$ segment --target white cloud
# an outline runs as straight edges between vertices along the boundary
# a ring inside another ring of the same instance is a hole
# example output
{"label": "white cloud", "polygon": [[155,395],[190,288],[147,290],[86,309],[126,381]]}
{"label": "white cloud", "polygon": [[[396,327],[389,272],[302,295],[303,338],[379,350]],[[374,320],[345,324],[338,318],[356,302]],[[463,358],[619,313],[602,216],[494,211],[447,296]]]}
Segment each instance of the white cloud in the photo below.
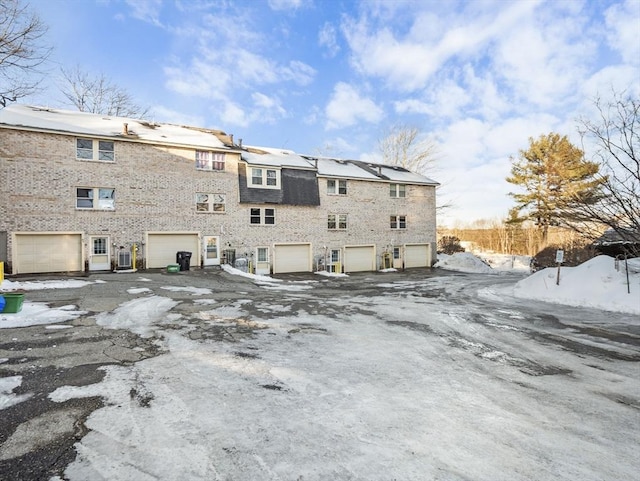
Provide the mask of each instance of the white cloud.
{"label": "white cloud", "polygon": [[637,66],[640,64],[640,22],[638,18],[640,15],[640,2],[637,0],[628,0],[624,2],[612,5],[605,13],[606,24],[609,28],[608,33],[608,41],[611,48],[618,52],[622,59],[628,63]]}
{"label": "white cloud", "polygon": [[318,39],[319,45],[326,48],[327,54],[325,54],[329,57],[335,57],[338,53],[340,51],[340,47],[337,42],[337,32],[335,27],[331,23],[327,22],[321,28],[318,35]]}
{"label": "white cloud", "polygon": [[182,110],[178,111],[171,109],[161,105],[155,105],[151,108],[153,116],[152,120],[160,122],[166,122],[180,125],[197,126],[202,126],[206,124],[203,117],[185,114]]}
{"label": "white cloud", "polygon": [[162,26],[159,18],[162,7],[162,0],[126,0],[127,5],[132,9],[131,14],[134,18],[151,23],[157,26]]}
{"label": "white cloud", "polygon": [[273,10],[279,11],[290,10],[295,10],[303,6],[305,2],[302,0],[268,0],[269,7]]}
{"label": "white cloud", "polygon": [[356,124],[360,120],[374,123],[383,118],[383,110],[370,99],[361,96],[359,92],[352,86],[342,82],[335,85],[331,99],[326,107],[325,112],[327,119],[326,129],[332,129],[346,127]]}

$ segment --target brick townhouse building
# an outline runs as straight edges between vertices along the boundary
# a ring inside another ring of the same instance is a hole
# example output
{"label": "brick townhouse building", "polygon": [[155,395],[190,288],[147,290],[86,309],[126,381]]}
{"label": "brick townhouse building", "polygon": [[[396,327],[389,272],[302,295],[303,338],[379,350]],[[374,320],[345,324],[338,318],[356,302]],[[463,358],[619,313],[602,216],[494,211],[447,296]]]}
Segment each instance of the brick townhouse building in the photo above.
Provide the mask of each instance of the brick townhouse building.
{"label": "brick townhouse building", "polygon": [[12,105],[0,110],[0,260],[5,262],[5,271],[14,274],[93,271],[132,268],[163,268],[176,262],[177,252],[190,252],[190,267],[205,267],[227,262],[243,263],[257,273],[309,272],[319,268],[339,272],[371,271],[384,267],[406,268],[432,265],[435,261],[436,238],[435,181],[402,168],[359,161],[311,157],[280,149],[244,147],[222,131],[22,105]]}

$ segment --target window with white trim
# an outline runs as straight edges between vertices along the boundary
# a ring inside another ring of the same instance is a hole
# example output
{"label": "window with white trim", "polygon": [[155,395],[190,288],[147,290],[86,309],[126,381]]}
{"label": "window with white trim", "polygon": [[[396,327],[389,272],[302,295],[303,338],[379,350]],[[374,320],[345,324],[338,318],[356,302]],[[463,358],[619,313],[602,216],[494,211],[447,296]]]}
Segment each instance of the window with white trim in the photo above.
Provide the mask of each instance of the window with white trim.
{"label": "window with white trim", "polygon": [[390,197],[395,198],[402,198],[406,197],[406,188],[405,184],[390,184]]}
{"label": "window with white trim", "polygon": [[248,187],[258,188],[279,189],[280,187],[280,170],[276,169],[260,168],[254,167],[250,169],[250,175],[248,179]]}
{"label": "window with white trim", "polygon": [[406,221],[406,216],[402,215],[393,215],[391,216],[390,217],[390,225],[391,229],[406,229],[407,226]]}
{"label": "window with white trim", "polygon": [[269,258],[269,251],[268,247],[258,247],[257,250],[257,262],[268,262]]}
{"label": "window with white trim", "polygon": [[196,193],[196,212],[219,213],[224,213],[226,209],[226,198],[225,194],[215,193]]}
{"label": "window with white trim", "polygon": [[275,225],[275,209],[271,208],[250,208],[250,224],[255,225]]}
{"label": "window with white trim", "polygon": [[328,214],[327,221],[327,225],[329,230],[347,230],[347,214]]}
{"label": "window with white trim", "polygon": [[87,160],[113,162],[115,160],[114,149],[114,142],[110,141],[94,139],[78,138],[76,140],[76,158],[80,160]]}
{"label": "window with white trim", "polygon": [[76,189],[76,209],[99,210],[115,210],[115,189],[109,188],[102,188],[80,187]]}
{"label": "window with white trim", "polygon": [[196,150],[196,169],[200,170],[213,171],[225,171],[225,154],[216,152],[208,151],[204,151]]}
{"label": "window with white trim", "polygon": [[347,195],[347,181],[338,179],[327,179],[327,195]]}

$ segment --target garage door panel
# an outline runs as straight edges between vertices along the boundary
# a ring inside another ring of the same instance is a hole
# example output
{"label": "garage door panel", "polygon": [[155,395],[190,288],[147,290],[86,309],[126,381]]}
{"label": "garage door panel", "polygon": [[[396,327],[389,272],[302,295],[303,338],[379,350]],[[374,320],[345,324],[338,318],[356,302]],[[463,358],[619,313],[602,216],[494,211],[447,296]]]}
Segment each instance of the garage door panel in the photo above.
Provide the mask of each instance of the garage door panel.
{"label": "garage door panel", "polygon": [[199,252],[199,238],[197,234],[193,233],[178,233],[174,234],[148,234],[147,251],[146,255],[148,268],[162,268],[170,264],[176,263],[176,255],[178,251],[187,251],[193,253],[190,262],[191,266],[199,266],[200,261]]}
{"label": "garage door panel", "polygon": [[376,270],[375,246],[347,246],[345,249],[345,260],[344,262],[345,272],[349,272],[372,271]]}
{"label": "garage door panel", "polygon": [[426,267],[430,265],[430,244],[417,244],[413,245],[405,245],[405,268],[420,267]]}
{"label": "garage door panel", "polygon": [[15,238],[15,248],[16,254],[15,267],[15,273],[75,272],[83,271],[82,248],[82,234],[18,234]]}
{"label": "garage door panel", "polygon": [[276,244],[274,247],[274,273],[311,272],[311,244],[305,243],[303,244]]}

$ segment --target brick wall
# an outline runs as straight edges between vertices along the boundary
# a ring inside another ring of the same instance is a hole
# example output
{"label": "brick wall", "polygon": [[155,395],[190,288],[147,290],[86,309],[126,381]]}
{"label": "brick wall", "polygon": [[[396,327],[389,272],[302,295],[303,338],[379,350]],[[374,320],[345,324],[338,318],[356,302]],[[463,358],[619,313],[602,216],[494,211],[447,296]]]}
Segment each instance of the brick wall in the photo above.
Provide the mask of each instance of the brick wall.
{"label": "brick wall", "polygon": [[[222,173],[195,170],[195,149],[157,146],[133,141],[115,140],[115,162],[76,161],[75,136],[23,131],[0,128],[0,232],[7,232],[7,253],[11,259],[11,232],[83,232],[88,235],[109,235],[111,242],[122,245],[143,241],[145,232],[186,231],[220,236],[220,246],[230,245],[241,253],[282,242],[312,242],[314,256],[324,255],[323,247],[339,248],[345,245],[375,244],[380,254],[388,244],[431,243],[435,260],[436,229],[435,214],[435,188],[431,186],[407,186],[407,198],[390,198],[388,182],[348,180],[347,196],[326,195],[326,179],[319,178],[320,206],[249,205],[238,203],[238,154],[227,154],[226,170]],[[77,186],[115,188],[115,211],[80,210],[75,207]],[[226,194],[226,210],[224,214],[195,212],[195,192]],[[250,207],[276,208],[276,225],[262,226],[249,224]],[[328,231],[327,213],[348,214],[347,231]],[[407,230],[394,230],[389,227],[390,215],[406,215]]]}

